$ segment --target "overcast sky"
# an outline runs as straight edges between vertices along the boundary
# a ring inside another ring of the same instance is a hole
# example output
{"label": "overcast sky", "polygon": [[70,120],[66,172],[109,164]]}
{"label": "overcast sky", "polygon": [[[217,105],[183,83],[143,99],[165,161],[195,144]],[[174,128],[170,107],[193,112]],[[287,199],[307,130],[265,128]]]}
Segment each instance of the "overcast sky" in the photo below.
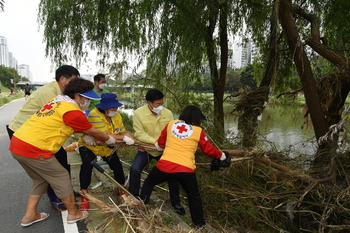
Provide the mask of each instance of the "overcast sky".
{"label": "overcast sky", "polygon": [[[0,36],[6,37],[8,45],[8,50],[13,53],[13,55],[17,60],[18,64],[24,64],[29,65],[31,73],[32,72],[34,81],[40,81],[49,82],[54,80],[55,72],[56,67],[51,67],[50,59],[45,58],[45,45],[43,42],[43,38],[42,33],[43,29],[42,25],[39,33],[39,26],[37,22],[38,7],[40,0],[5,0],[4,12],[0,12]],[[99,70],[92,70],[92,68],[77,67],[81,74],[96,74]]]}

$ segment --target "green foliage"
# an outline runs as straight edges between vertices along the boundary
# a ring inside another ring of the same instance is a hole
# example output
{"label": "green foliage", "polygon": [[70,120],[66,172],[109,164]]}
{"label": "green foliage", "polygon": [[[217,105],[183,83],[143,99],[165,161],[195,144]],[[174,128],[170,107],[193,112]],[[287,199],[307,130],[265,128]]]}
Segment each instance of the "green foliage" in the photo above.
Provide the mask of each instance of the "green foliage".
{"label": "green foliage", "polygon": [[249,65],[243,69],[241,73],[240,80],[240,82],[243,88],[248,89],[246,88],[253,90],[257,88],[256,82],[254,78],[254,72],[253,65]]}
{"label": "green foliage", "polygon": [[348,38],[350,37],[350,22],[347,20],[343,20],[349,17],[350,2],[348,1],[334,0],[336,1],[328,1],[324,0],[320,2],[320,7],[323,12],[324,20],[321,22],[324,29],[324,38],[328,42],[328,46],[335,49],[335,50],[340,51],[347,56],[349,56],[350,48],[350,43]]}
{"label": "green foliage", "polygon": [[16,82],[20,81],[19,80],[19,77],[17,73],[14,69],[0,65],[0,81],[1,85],[7,88],[13,88],[14,83],[11,83],[11,79],[14,79],[14,77]]}
{"label": "green foliage", "polygon": [[241,72],[236,70],[228,69],[227,76],[226,75],[226,80],[225,91],[228,92],[232,93],[234,92],[238,92],[242,84],[240,80],[240,78]]}
{"label": "green foliage", "polygon": [[133,125],[133,120],[132,116],[131,116],[126,113],[119,111],[120,115],[121,114],[124,126],[125,127],[127,132],[133,133],[134,132]]}
{"label": "green foliage", "polygon": [[0,107],[10,102],[15,99],[22,98],[23,96],[23,94],[22,93],[18,93],[15,95],[13,95],[9,96],[10,92],[3,92],[7,90],[2,90],[2,93],[0,95]]}

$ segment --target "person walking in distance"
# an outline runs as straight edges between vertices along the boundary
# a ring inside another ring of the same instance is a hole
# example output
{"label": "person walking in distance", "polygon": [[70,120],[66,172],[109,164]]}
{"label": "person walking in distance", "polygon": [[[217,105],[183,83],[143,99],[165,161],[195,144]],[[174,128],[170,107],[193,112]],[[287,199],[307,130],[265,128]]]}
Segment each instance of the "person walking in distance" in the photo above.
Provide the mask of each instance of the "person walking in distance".
{"label": "person walking in distance", "polygon": [[25,99],[26,101],[29,96],[30,96],[32,89],[27,82],[26,85],[24,88],[25,95]]}

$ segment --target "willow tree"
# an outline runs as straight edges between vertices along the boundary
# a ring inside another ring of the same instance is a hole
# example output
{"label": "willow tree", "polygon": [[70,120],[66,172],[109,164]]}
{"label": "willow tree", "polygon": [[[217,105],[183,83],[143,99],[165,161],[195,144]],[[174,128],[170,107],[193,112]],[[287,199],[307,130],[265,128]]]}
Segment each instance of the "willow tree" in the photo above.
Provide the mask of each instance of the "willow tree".
{"label": "willow tree", "polygon": [[[278,0],[274,1],[245,1],[248,10],[247,18],[251,22],[247,26],[256,42],[261,41],[260,47],[265,49],[261,53],[265,58],[265,73],[262,79],[259,90],[263,87],[269,87],[273,78],[274,87],[276,91],[281,85],[288,86],[288,76],[293,69],[297,71],[301,88],[304,94],[310,117],[314,127],[315,136],[317,140],[323,137],[327,132],[330,126],[338,123],[341,118],[345,101],[350,90],[350,74],[348,58],[349,52],[349,22],[344,20],[349,12],[350,2],[337,0],[333,1],[321,0],[296,1],[288,0]],[[251,128],[249,133],[254,134],[256,116],[260,114],[264,107],[262,103],[266,100],[266,91],[260,101],[254,99],[250,102],[242,102],[247,106],[251,105],[259,111],[253,111],[249,108],[244,109],[243,114],[246,125]],[[337,136],[334,140],[320,145],[317,160],[328,163],[337,146]],[[253,14],[254,9],[267,9],[270,5],[270,17],[265,17],[265,20],[257,15]],[[258,19],[261,25],[266,25],[270,21],[271,29],[267,35],[267,29],[258,30]],[[328,64],[327,69],[323,69],[321,73],[317,71],[321,64]],[[271,41],[259,40],[264,33]],[[276,22],[274,15],[279,16]],[[278,30],[282,34],[275,34]],[[247,95],[254,96],[254,92]]]}
{"label": "willow tree", "polygon": [[154,80],[156,85],[163,84],[174,90],[174,86],[185,93],[189,84],[198,79],[204,66],[209,67],[214,97],[214,126],[222,136],[224,125],[223,99],[226,78],[228,55],[228,35],[234,28],[243,26],[240,22],[240,12],[236,5],[240,1],[220,0],[151,0],[131,1],[127,0],[115,1],[106,0],[94,1],[66,0],[42,0],[39,9],[39,16],[40,22],[44,27],[44,39],[46,43],[46,55],[51,58],[57,63],[61,63],[73,58],[82,63],[91,49],[97,50],[100,61],[104,62],[111,57],[127,56],[131,54],[137,56],[138,63],[147,62],[146,80]]}

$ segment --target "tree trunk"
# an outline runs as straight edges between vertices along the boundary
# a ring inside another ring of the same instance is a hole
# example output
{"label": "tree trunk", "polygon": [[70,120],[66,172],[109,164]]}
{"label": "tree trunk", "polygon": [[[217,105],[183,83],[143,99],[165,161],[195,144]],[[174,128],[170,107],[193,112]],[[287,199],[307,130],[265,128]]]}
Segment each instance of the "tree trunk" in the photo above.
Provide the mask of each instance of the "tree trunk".
{"label": "tree trunk", "polygon": [[238,128],[242,134],[242,145],[246,148],[254,147],[256,145],[258,121],[258,117],[262,114],[267,103],[269,99],[270,90],[270,83],[274,78],[276,74],[279,61],[279,57],[278,34],[277,16],[274,9],[272,13],[270,30],[271,32],[270,42],[270,46],[267,64],[265,72],[261,82],[258,89],[251,92],[244,96],[236,105],[235,110],[242,109],[238,111],[243,112],[239,115],[238,122]]}
{"label": "tree trunk", "polygon": [[306,102],[309,109],[310,116],[314,127],[315,134],[317,139],[327,133],[328,129],[328,125],[321,104],[313,74],[309,60],[304,50],[303,44],[299,37],[297,29],[293,15],[293,8],[291,0],[280,0],[279,15],[279,19],[285,34],[288,45],[299,75],[302,85]]}
{"label": "tree trunk", "polygon": [[[206,44],[207,52],[207,56],[209,63],[211,77],[214,97],[214,126],[216,130],[215,137],[219,138],[223,138],[224,134],[224,121],[223,100],[225,84],[227,67],[228,51],[227,28],[227,18],[226,9],[220,9],[219,4],[218,7],[211,10],[211,15],[209,23],[207,27]],[[220,75],[217,66],[217,60],[215,48],[215,41],[213,37],[216,21],[220,14],[220,24],[222,28],[219,32],[220,38],[221,60],[221,64]]]}

